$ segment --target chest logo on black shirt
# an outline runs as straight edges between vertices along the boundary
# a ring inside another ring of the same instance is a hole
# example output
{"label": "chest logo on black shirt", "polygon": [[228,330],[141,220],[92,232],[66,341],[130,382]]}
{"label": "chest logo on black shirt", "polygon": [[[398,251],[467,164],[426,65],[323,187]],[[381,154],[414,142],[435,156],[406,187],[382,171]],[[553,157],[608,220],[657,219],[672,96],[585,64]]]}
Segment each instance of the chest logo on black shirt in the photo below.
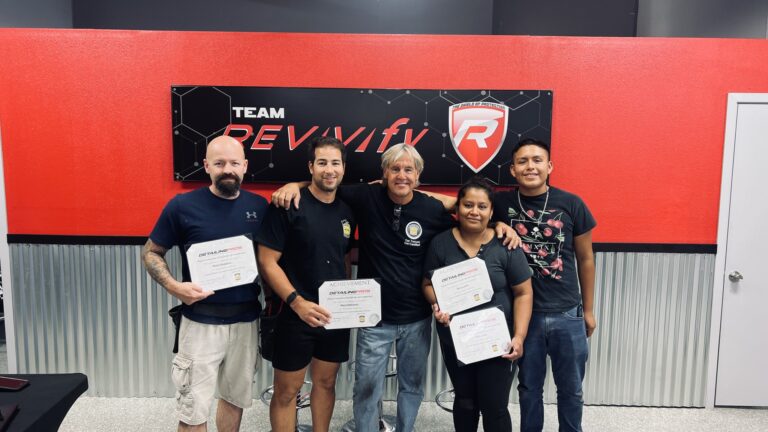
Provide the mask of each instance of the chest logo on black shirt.
{"label": "chest logo on black shirt", "polygon": [[418,239],[422,236],[423,232],[422,226],[416,221],[412,221],[405,225],[405,231],[406,237],[404,244],[410,246],[420,247],[422,243]]}
{"label": "chest logo on black shirt", "polygon": [[249,222],[253,222],[258,221],[259,217],[258,216],[258,212],[256,211],[247,211],[245,212],[246,216],[246,221]]}
{"label": "chest logo on black shirt", "polygon": [[420,238],[423,232],[421,225],[417,221],[412,221],[407,224],[405,230],[406,234],[409,239],[414,240]]}
{"label": "chest logo on black shirt", "polygon": [[508,213],[510,224],[522,240],[522,248],[531,267],[534,271],[534,277],[547,278],[558,280],[562,279],[563,263],[561,253],[565,237],[563,230],[564,224],[562,220],[564,212],[553,209],[541,210],[541,217],[537,220],[530,220],[535,217],[533,210],[528,210],[528,218],[513,207],[508,207]]}
{"label": "chest logo on black shirt", "polygon": [[351,235],[351,226],[349,222],[345,219],[341,220],[343,234],[344,238],[345,238],[349,239]]}

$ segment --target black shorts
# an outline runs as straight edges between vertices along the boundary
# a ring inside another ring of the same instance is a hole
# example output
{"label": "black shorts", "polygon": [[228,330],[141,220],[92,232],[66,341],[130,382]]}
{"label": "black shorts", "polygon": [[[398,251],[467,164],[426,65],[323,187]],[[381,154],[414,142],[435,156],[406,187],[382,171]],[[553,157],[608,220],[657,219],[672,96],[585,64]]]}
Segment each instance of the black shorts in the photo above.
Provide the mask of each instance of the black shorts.
{"label": "black shorts", "polygon": [[273,368],[284,371],[298,371],[309,365],[313,357],[323,361],[338,363],[345,362],[349,359],[349,351],[350,329],[327,330],[322,327],[311,327],[303,321],[289,308],[284,308],[279,315],[275,330],[274,352],[272,362]]}

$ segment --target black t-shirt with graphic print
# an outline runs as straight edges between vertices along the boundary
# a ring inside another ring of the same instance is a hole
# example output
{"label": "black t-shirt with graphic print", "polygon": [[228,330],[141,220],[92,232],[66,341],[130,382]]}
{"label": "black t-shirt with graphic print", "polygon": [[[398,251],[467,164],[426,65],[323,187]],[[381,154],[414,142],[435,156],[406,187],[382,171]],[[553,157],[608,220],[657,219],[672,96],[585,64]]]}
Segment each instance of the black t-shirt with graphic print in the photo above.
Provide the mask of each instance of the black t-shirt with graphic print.
{"label": "black t-shirt with graphic print", "polygon": [[[581,301],[574,247],[574,238],[591,230],[596,226],[596,222],[586,205],[578,196],[550,186],[548,202],[546,193],[530,197],[520,194],[516,191],[500,192],[495,195],[493,219],[507,223],[518,233],[523,243],[522,247],[534,275],[532,280],[534,296],[533,310],[543,312],[563,312],[577,306]],[[544,210],[545,200],[548,207]]]}
{"label": "black t-shirt with graphic print", "polygon": [[349,252],[355,227],[355,222],[352,211],[349,206],[337,198],[331,203],[320,202],[306,187],[300,190],[301,198],[299,210],[292,206],[289,210],[270,206],[255,242],[282,253],[278,263],[297,292],[304,298],[313,302],[318,302],[318,289],[325,281],[347,279],[345,263],[345,255]]}
{"label": "black t-shirt with graphic print", "polygon": [[353,208],[359,227],[360,254],[359,259],[358,278],[380,278],[382,291],[382,320],[391,324],[407,324],[426,318],[431,314],[431,310],[422,293],[421,285],[424,260],[430,240],[436,235],[452,226],[453,218],[444,208],[441,202],[420,192],[414,192],[413,198],[408,204],[400,206],[391,201],[384,186],[378,185],[361,184],[341,187],[338,195]]}

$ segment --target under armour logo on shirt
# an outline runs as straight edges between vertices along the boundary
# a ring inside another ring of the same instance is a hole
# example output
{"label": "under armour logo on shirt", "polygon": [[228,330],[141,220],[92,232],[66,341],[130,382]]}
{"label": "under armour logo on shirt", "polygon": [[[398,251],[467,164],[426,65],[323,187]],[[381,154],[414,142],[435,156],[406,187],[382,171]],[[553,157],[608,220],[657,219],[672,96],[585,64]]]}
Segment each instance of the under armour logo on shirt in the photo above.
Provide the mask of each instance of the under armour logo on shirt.
{"label": "under armour logo on shirt", "polygon": [[246,214],[246,218],[249,219],[258,219],[258,213],[254,211],[255,212],[248,212],[247,210]]}

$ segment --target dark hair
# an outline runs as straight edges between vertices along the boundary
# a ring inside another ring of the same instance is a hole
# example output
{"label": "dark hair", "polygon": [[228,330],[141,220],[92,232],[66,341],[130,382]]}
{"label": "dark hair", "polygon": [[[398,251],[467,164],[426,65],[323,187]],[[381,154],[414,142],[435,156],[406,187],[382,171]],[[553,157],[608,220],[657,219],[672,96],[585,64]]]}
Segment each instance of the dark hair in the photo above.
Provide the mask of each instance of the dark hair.
{"label": "dark hair", "polygon": [[458,191],[457,196],[457,206],[461,200],[466,194],[468,189],[477,189],[485,191],[492,206],[494,195],[494,189],[490,182],[481,176],[474,176],[464,183]]}
{"label": "dark hair", "polygon": [[308,151],[308,162],[315,162],[315,150],[320,147],[333,147],[337,149],[341,152],[341,158],[343,163],[347,162],[346,161],[346,148],[341,141],[333,137],[321,136],[316,136],[312,138],[309,144]]}
{"label": "dark hair", "polygon": [[511,155],[514,162],[514,157],[517,152],[521,147],[531,145],[539,147],[545,150],[547,153],[548,160],[550,157],[550,145],[543,141],[537,139],[531,138],[522,138],[515,146],[512,151]]}

